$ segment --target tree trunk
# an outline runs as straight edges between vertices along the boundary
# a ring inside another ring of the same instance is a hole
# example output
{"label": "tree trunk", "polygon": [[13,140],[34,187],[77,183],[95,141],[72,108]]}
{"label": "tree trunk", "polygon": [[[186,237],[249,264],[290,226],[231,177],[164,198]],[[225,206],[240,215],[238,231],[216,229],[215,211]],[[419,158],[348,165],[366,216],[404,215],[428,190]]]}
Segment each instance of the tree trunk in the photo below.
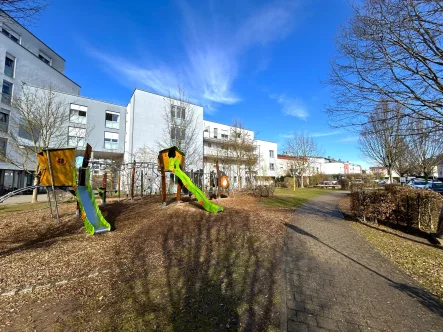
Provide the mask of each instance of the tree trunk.
{"label": "tree trunk", "polygon": [[304,176],[302,172],[301,177],[301,186],[299,187],[304,188],[304,182],[303,184],[304,180]]}
{"label": "tree trunk", "polygon": [[389,183],[391,184],[393,183],[392,170],[393,169],[388,168]]}
{"label": "tree trunk", "polygon": [[[40,182],[39,167],[37,163],[35,170],[34,178],[34,182],[33,184],[34,186],[39,185]],[[38,189],[37,187],[33,189],[32,199],[31,203],[36,203],[38,200]]]}

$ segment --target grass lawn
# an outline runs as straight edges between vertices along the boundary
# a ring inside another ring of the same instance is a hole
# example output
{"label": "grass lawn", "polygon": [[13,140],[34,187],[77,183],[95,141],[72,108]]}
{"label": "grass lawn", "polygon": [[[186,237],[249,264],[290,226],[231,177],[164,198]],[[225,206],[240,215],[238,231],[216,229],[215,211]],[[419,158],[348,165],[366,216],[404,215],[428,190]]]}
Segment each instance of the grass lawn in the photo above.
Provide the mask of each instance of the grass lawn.
{"label": "grass lawn", "polygon": [[276,188],[274,197],[270,198],[263,198],[261,203],[264,207],[273,208],[284,208],[295,209],[307,201],[315,197],[330,192],[334,192],[338,190],[332,189],[310,188],[296,188],[295,192],[292,188]]}
{"label": "grass lawn", "polygon": [[[443,247],[431,244],[424,238],[418,237],[386,226],[373,223],[353,222],[352,227],[365,238],[384,256],[395,264],[423,286],[427,290],[443,299]],[[339,203],[340,208],[348,220],[354,219],[350,207],[350,196],[342,198]]]}
{"label": "grass lawn", "polygon": [[37,203],[31,203],[11,204],[3,204],[5,203],[0,204],[0,215],[6,213],[14,212],[27,211],[38,210],[47,208],[49,212],[48,202],[39,202]]}

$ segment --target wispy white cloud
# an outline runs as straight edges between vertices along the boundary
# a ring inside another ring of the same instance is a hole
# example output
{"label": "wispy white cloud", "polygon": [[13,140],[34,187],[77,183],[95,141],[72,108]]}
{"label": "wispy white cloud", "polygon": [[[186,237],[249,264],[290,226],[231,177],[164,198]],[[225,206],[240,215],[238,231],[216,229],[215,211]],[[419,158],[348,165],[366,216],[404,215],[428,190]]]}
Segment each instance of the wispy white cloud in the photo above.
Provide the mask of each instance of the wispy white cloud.
{"label": "wispy white cloud", "polygon": [[314,133],[309,136],[313,137],[322,137],[335,135],[340,134],[344,131],[339,130],[335,130],[335,131],[326,132],[318,133]]}
{"label": "wispy white cloud", "polygon": [[280,138],[286,138],[284,139],[292,138],[293,136],[293,134],[289,133],[282,133],[278,135]]}
{"label": "wispy white cloud", "polygon": [[[191,97],[202,104],[234,104],[242,100],[234,91],[234,83],[240,72],[239,58],[249,49],[258,45],[263,46],[286,37],[293,28],[296,7],[293,1],[275,1],[254,9],[241,25],[228,25],[226,17],[217,18],[214,13],[218,11],[211,7],[210,14],[191,7],[184,1],[178,2],[183,20],[183,44],[185,51],[184,55],[178,62],[165,64],[155,58],[150,60],[148,65],[124,57],[91,47],[86,48],[92,56],[101,61],[106,71],[119,78],[119,81],[129,80],[138,86],[149,88],[161,94],[166,94],[177,89],[178,84],[182,85]],[[298,100],[292,100],[282,97],[279,102],[283,105],[286,114],[303,118],[308,115]]]}
{"label": "wispy white cloud", "polygon": [[353,142],[358,141],[359,137],[360,136],[353,136],[345,138],[344,138],[337,141],[338,142]]}
{"label": "wispy white cloud", "polygon": [[275,95],[275,94],[270,96],[270,98],[275,99],[281,106],[282,104],[282,112],[286,115],[297,117],[304,120],[309,116],[308,112],[302,100],[298,98],[290,98],[283,94],[281,95]]}

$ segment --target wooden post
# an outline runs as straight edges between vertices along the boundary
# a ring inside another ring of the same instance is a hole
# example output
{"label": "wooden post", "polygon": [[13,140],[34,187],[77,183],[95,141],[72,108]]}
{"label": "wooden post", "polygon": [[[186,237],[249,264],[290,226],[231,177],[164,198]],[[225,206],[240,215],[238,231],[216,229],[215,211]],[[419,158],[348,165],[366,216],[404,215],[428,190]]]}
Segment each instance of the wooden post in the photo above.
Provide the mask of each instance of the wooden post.
{"label": "wooden post", "polygon": [[164,167],[162,164],[161,169],[161,173],[162,191],[162,205],[165,206],[166,206],[166,177]]}
{"label": "wooden post", "polygon": [[131,184],[131,188],[130,192],[131,196],[130,196],[132,201],[134,198],[134,194],[135,178],[135,164],[136,164],[135,160],[134,160],[132,168]]}
{"label": "wooden post", "polygon": [[49,170],[50,172],[51,182],[53,194],[54,199],[55,203],[55,209],[58,223],[60,223],[60,218],[58,208],[57,200],[55,191],[53,174],[51,161],[50,157],[50,153],[48,148],[46,148],[47,157],[48,161]]}
{"label": "wooden post", "polygon": [[[181,198],[181,186],[180,179],[178,179],[177,182],[177,190],[176,201],[179,202]],[[181,169],[184,170],[184,157],[182,157],[182,164],[180,166]]]}
{"label": "wooden post", "polygon": [[217,198],[220,198],[221,196],[220,186],[221,182],[220,176],[219,165],[218,160],[216,163],[217,185]]}
{"label": "wooden post", "polygon": [[103,176],[102,184],[103,188],[103,190],[102,205],[106,205],[106,201],[107,185],[107,173],[105,172]]}

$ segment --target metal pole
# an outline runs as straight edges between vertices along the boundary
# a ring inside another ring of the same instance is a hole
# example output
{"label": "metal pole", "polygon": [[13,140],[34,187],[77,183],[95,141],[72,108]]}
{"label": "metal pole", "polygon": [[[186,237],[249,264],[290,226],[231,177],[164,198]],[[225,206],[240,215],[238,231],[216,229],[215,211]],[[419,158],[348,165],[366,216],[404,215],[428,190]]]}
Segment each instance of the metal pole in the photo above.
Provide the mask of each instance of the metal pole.
{"label": "metal pole", "polygon": [[121,185],[120,181],[121,183],[121,170],[120,168],[118,175],[118,200],[120,203],[120,197]]}
{"label": "metal pole", "polygon": [[143,197],[144,184],[143,181],[144,173],[144,169],[142,166],[141,171],[141,197]]}
{"label": "metal pole", "polygon": [[50,172],[51,182],[53,192],[53,196],[55,201],[55,207],[57,219],[58,223],[60,223],[60,218],[58,208],[57,200],[55,191],[53,174],[51,161],[50,157],[49,150],[50,149],[46,148],[48,163],[49,168]]}
{"label": "metal pole", "polygon": [[133,165],[132,169],[131,186],[131,192],[130,190],[131,196],[131,200],[135,199],[134,198],[134,193],[135,177],[135,166],[136,164],[135,159]]}
{"label": "metal pole", "polygon": [[46,187],[47,193],[47,197],[48,203],[50,208],[51,218],[53,218],[52,206],[50,198],[50,196],[49,192],[48,187]]}

